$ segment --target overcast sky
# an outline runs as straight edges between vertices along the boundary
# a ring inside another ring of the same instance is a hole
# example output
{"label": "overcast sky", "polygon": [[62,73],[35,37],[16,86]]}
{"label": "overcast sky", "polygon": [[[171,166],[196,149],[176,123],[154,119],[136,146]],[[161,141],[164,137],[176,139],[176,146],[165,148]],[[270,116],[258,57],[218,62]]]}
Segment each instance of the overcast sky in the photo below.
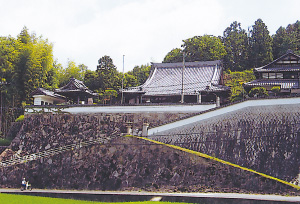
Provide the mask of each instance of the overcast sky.
{"label": "overcast sky", "polygon": [[295,22],[300,19],[300,0],[0,0],[0,36],[11,36],[16,37],[25,25],[30,32],[48,39],[54,46],[54,58],[65,67],[69,59],[79,64],[86,64],[91,70],[95,70],[100,56],[109,55],[120,72],[123,68],[123,55],[125,55],[125,72],[133,69],[134,65],[141,65],[153,62],[161,62],[166,54],[172,49],[181,46],[183,40],[194,36],[207,34],[216,36],[223,35],[223,31],[234,21],[239,21],[244,29],[248,29],[258,18],[262,19],[267,26],[271,34],[275,33],[278,28]]}

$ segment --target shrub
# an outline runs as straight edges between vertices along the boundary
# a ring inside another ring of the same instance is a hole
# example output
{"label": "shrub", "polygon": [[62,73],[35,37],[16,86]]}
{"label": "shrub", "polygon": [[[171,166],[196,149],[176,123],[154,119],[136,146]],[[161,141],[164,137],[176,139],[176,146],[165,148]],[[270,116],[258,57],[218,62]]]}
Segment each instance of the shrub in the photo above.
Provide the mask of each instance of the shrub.
{"label": "shrub", "polygon": [[279,92],[280,94],[280,91],[281,87],[279,86],[275,86],[271,88],[271,90],[275,95],[276,96]]}
{"label": "shrub", "polygon": [[268,93],[265,88],[261,87],[254,87],[256,88],[252,88],[249,93],[249,96],[252,97],[261,97],[268,96]]}

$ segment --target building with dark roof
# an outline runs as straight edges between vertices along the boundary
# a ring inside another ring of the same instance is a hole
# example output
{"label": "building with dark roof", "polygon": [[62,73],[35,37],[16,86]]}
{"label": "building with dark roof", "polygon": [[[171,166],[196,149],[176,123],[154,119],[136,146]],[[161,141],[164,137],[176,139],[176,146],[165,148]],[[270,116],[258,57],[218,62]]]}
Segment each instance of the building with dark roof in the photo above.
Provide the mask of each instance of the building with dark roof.
{"label": "building with dark roof", "polygon": [[244,88],[249,91],[252,87],[264,87],[267,91],[271,92],[271,89],[276,86],[279,86],[281,94],[293,94],[300,93],[300,88],[299,84],[300,76],[300,56],[296,55],[290,49],[286,54],[282,56],[270,63],[264,66],[254,69],[253,71],[256,77],[256,80],[249,82],[243,84]]}
{"label": "building with dark roof", "polygon": [[39,88],[32,92],[31,94],[34,99],[34,105],[50,105],[63,103],[67,101],[67,98],[52,91],[41,88]]}
{"label": "building with dark roof", "polygon": [[181,102],[181,96],[183,91],[184,103],[194,103],[213,102],[222,103],[227,98],[230,91],[230,88],[223,85],[223,72],[221,60],[215,61],[186,62],[183,68],[183,63],[152,63],[152,65],[149,77],[143,85],[136,87],[132,87],[122,90],[125,98],[125,103],[133,104],[146,103],[176,103]]}
{"label": "building with dark roof", "polygon": [[98,96],[98,94],[93,92],[85,86],[83,82],[72,77],[68,83],[68,84],[60,88],[55,90],[54,92],[52,91],[41,88],[39,88],[33,92],[31,94],[34,99],[34,105],[47,105],[58,104],[67,102],[81,104],[79,103],[89,104],[93,104],[93,98],[97,96]]}
{"label": "building with dark roof", "polygon": [[[55,90],[55,93],[62,95],[66,97],[74,103],[80,104],[78,103],[81,101],[85,101],[83,102],[88,103],[89,98],[90,100],[97,96],[98,96],[98,94],[93,92],[89,89],[87,88],[83,82],[72,77],[68,83],[64,86],[60,88]],[[94,103],[92,102],[91,102],[89,103]]]}

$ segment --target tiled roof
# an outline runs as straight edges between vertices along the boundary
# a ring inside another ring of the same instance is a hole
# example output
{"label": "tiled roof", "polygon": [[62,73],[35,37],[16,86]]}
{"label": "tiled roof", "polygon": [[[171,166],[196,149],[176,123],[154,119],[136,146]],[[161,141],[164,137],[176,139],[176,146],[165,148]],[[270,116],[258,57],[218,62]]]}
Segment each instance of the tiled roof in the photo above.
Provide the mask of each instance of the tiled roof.
{"label": "tiled roof", "polygon": [[270,63],[261,67],[253,69],[255,70],[253,71],[260,72],[271,72],[290,71],[300,71],[300,56],[299,56],[295,54],[291,51],[288,51],[287,53]]}
{"label": "tiled roof", "polygon": [[55,92],[48,90],[47,90],[43,88],[38,88],[33,92],[31,94],[32,96],[37,95],[44,95],[52,97],[61,99],[65,99],[65,96],[60,95],[55,93]]}
{"label": "tiled roof", "polygon": [[258,79],[253,81],[245,83],[244,82],[244,86],[248,87],[263,86],[280,86],[282,90],[283,89],[287,89],[298,88],[298,84],[299,84],[298,80],[286,79]]}
{"label": "tiled roof", "polygon": [[97,95],[97,93],[94,93],[89,89],[85,86],[83,82],[72,77],[68,83],[68,84],[60,88],[55,90],[55,92],[59,93],[63,93],[78,92],[84,92],[90,95]]}
{"label": "tiled roof", "polygon": [[261,72],[274,72],[289,71],[300,71],[300,64],[296,64],[298,65],[279,65],[281,66],[277,65],[278,66],[274,65],[272,67],[260,68],[256,68],[256,71]]}
{"label": "tiled roof", "polygon": [[[125,93],[142,93],[146,96],[157,95],[180,95],[182,88],[182,71],[183,63],[153,63],[151,71],[149,77],[144,84],[138,87],[129,88],[124,90]],[[193,95],[200,91],[215,91],[213,92],[229,90],[229,87],[219,85],[220,80],[222,72],[221,62],[219,60],[217,61],[191,62],[186,62],[185,64],[184,77],[183,81],[184,85],[184,91],[185,95]]]}

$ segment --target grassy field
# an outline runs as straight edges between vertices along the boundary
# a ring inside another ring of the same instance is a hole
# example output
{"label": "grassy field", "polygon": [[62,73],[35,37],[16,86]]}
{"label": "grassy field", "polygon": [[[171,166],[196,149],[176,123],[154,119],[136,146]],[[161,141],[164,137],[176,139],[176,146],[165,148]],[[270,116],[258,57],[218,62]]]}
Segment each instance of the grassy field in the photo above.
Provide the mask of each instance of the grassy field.
{"label": "grassy field", "polygon": [[[18,204],[22,203],[31,204],[53,204],[51,203],[60,204],[94,204],[92,203],[99,204],[110,204],[106,202],[105,202],[86,201],[67,199],[54,198],[42,197],[34,196],[18,195],[6,194],[0,193],[0,203],[3,204]],[[142,203],[149,204],[173,204],[170,202],[161,202],[149,201],[146,201],[142,202],[128,202],[128,204],[144,204]],[[127,204],[125,203],[112,203],[115,204]]]}

